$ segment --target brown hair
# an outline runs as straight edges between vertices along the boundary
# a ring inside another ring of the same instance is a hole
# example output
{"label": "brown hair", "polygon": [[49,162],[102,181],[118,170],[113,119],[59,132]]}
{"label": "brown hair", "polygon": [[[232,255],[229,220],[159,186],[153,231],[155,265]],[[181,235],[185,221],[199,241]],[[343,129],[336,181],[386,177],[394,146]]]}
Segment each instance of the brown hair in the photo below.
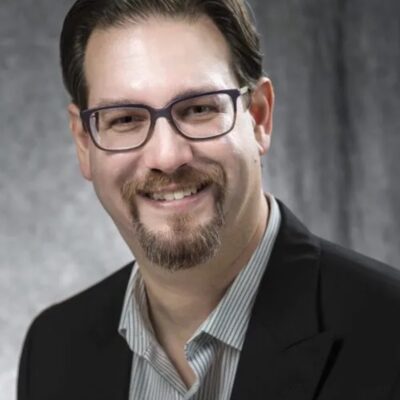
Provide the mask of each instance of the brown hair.
{"label": "brown hair", "polygon": [[87,87],[84,74],[84,57],[87,44],[91,33],[97,28],[104,28],[121,25],[129,21],[135,22],[146,19],[152,16],[162,16],[194,19],[204,15],[208,16],[215,24],[225,38],[230,48],[232,57],[232,67],[239,84],[252,87],[262,75],[262,55],[260,51],[260,41],[259,36],[251,19],[245,0],[77,0],[72,7],[65,18],[60,40],[61,65],[64,83],[73,101],[79,108],[83,109],[87,107]]}

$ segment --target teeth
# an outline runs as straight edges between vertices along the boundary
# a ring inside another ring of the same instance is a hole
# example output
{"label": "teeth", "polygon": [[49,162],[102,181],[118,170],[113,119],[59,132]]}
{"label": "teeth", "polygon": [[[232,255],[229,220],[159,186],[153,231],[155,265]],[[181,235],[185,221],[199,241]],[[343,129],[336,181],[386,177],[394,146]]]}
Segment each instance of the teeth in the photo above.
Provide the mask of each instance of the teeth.
{"label": "teeth", "polygon": [[174,196],[175,200],[179,200],[184,198],[184,192],[182,191],[178,191],[180,192],[174,192]]}
{"label": "teeth", "polygon": [[157,193],[153,193],[155,194],[152,194],[152,198],[156,200],[161,200],[162,198],[163,197],[159,194]]}
{"label": "teeth", "polygon": [[150,197],[155,200],[166,200],[164,201],[180,200],[184,198],[197,193],[199,188],[193,187],[187,189],[168,193],[152,193],[151,192]]}
{"label": "teeth", "polygon": [[174,193],[168,193],[164,194],[164,199],[168,201],[174,200],[175,196],[174,197]]}

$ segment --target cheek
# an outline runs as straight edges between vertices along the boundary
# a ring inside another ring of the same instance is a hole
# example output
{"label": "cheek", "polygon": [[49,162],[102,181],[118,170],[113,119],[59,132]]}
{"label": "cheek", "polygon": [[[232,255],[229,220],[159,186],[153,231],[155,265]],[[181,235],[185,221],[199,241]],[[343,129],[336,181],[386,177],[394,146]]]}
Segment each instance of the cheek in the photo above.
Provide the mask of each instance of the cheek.
{"label": "cheek", "polygon": [[124,182],[129,179],[133,179],[132,173],[135,169],[131,164],[131,160],[128,153],[109,153],[96,151],[91,154],[91,169],[92,179],[95,191],[99,199],[106,210],[113,215],[124,206],[122,200],[120,191]]}
{"label": "cheek", "polygon": [[93,183],[97,194],[103,196],[103,192],[106,192],[105,188],[109,188],[111,184],[115,179],[114,174],[114,170],[112,160],[106,153],[100,153],[99,151],[95,151],[90,154],[91,163],[90,161],[91,172]]}
{"label": "cheek", "polygon": [[214,158],[222,165],[227,177],[227,200],[233,201],[234,198],[242,197],[244,191],[246,191],[248,182],[249,172],[252,167],[249,156],[250,156],[250,151],[249,144],[243,141],[243,139],[238,132],[231,131],[231,133],[219,139],[218,144],[215,143],[212,154],[218,155],[218,159]]}
{"label": "cheek", "polygon": [[251,131],[243,131],[241,132],[234,132],[237,134],[232,136],[231,145],[233,157],[231,163],[231,169],[232,173],[230,190],[232,190],[232,197],[234,197],[238,203],[245,203],[246,196],[251,196],[254,192],[259,190],[259,182],[261,179],[261,171],[259,151],[257,145],[257,143]]}
{"label": "cheek", "polygon": [[229,134],[221,139],[225,139],[223,143],[224,149],[225,157],[232,166],[232,169],[236,171],[240,174],[245,173],[257,163],[259,162],[259,153],[256,141],[252,130],[245,124],[238,124],[237,128]]}
{"label": "cheek", "polygon": [[91,150],[90,154],[91,164],[91,172],[94,178],[99,184],[103,183],[108,186],[118,185],[120,186],[125,180],[134,178],[132,175],[132,171],[136,171],[134,154],[128,152],[124,153],[115,153],[107,152],[97,149]]}

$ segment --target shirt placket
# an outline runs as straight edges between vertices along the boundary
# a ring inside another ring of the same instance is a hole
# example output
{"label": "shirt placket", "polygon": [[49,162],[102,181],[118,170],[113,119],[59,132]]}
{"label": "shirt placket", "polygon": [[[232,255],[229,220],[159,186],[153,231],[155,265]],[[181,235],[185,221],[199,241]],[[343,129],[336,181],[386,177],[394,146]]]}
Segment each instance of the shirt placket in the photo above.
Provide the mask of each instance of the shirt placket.
{"label": "shirt placket", "polygon": [[186,394],[183,400],[196,400],[199,392],[199,388],[203,385],[207,375],[212,368],[211,368],[218,350],[218,341],[207,334],[203,332],[190,341],[189,341],[185,347],[185,351],[187,360],[194,372],[197,378],[196,381]]}

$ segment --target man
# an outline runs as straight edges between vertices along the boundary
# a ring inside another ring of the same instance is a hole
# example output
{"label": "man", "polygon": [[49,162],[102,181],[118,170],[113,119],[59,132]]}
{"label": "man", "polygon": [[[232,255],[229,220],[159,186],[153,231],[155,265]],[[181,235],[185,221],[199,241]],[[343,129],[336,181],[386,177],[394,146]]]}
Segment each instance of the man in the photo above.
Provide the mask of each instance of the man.
{"label": "man", "polygon": [[274,97],[271,82],[262,75],[259,41],[242,0],[78,0],[65,19],[61,40],[61,58],[65,83],[73,101],[68,109],[82,175],[93,184],[98,197],[137,260],[86,291],[45,311],[34,321],[28,333],[21,359],[18,389],[19,400],[76,399],[209,399],[310,399],[400,399],[400,276],[395,270],[327,242],[309,233],[280,201],[262,191],[260,159],[270,148]]}

